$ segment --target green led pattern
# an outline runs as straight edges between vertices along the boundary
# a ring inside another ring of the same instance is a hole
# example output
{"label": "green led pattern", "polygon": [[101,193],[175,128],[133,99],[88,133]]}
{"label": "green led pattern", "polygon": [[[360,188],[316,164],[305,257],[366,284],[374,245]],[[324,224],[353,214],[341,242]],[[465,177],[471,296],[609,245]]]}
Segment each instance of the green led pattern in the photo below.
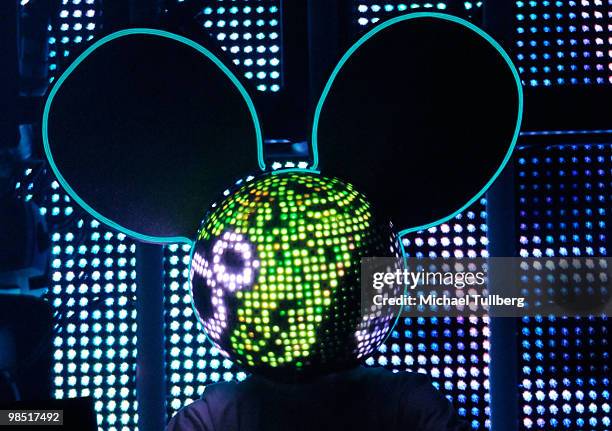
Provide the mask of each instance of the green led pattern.
{"label": "green led pattern", "polygon": [[192,293],[195,305],[206,332],[215,344],[239,364],[264,373],[273,374],[299,370],[318,371],[335,368],[356,361],[372,352],[388,333],[395,320],[393,312],[376,310],[362,317],[360,305],[360,259],[366,256],[398,256],[397,239],[389,222],[376,217],[369,202],[349,184],[307,172],[295,172],[265,175],[246,183],[212,210],[199,231],[191,266]]}

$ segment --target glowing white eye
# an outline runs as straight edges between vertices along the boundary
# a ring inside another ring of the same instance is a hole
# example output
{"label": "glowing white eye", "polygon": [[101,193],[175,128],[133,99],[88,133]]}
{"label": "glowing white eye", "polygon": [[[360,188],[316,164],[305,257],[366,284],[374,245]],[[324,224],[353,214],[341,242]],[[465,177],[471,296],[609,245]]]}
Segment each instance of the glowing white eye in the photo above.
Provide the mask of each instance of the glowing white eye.
{"label": "glowing white eye", "polygon": [[215,242],[212,248],[212,263],[211,270],[204,275],[208,280],[220,285],[232,292],[251,286],[254,280],[254,273],[253,269],[259,267],[259,262],[253,258],[252,247],[250,243],[241,235],[233,232],[225,232],[222,237]]}

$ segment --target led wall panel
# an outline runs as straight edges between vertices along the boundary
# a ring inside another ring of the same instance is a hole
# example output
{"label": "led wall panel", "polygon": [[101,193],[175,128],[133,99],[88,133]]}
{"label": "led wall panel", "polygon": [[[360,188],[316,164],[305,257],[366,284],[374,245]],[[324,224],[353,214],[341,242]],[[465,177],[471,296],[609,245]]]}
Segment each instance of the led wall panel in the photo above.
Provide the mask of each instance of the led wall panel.
{"label": "led wall panel", "polygon": [[[372,366],[382,366],[393,370],[418,372],[430,375],[435,386],[441,390],[453,404],[460,415],[468,421],[474,430],[489,428],[489,318],[401,318],[387,341],[380,347],[378,353],[367,359],[366,364]],[[426,230],[405,235],[402,239],[406,254],[412,257],[445,258],[465,258],[488,257],[487,247],[486,200],[482,199],[451,221]]]}
{"label": "led wall panel", "polygon": [[[519,147],[516,159],[516,182],[518,229],[518,244],[521,257],[564,256],[608,256],[610,211],[612,207],[612,144],[578,145],[535,145]],[[518,333],[519,369],[519,414],[521,430],[606,430],[610,428],[610,373],[609,322],[607,318],[597,317],[584,318],[542,317],[522,318]]]}
{"label": "led wall panel", "polygon": [[181,408],[200,398],[206,385],[223,381],[244,380],[246,373],[236,369],[231,361],[223,356],[207,338],[196,316],[192,305],[188,279],[190,246],[175,244],[165,247],[164,262],[164,278],[165,282],[164,299],[164,311],[166,358],[167,408],[168,420]]}
{"label": "led wall panel", "polygon": [[101,27],[102,21],[102,0],[62,0],[56,17],[52,17],[48,28],[49,34],[49,65],[51,81],[57,76],[58,70],[60,71],[68,65],[75,51],[81,51],[81,44],[92,40]]}
{"label": "led wall panel", "polygon": [[[281,0],[202,0],[200,12],[196,19],[227,54],[247,79],[253,80],[257,90],[276,92],[282,88],[282,61]],[[170,0],[179,3],[183,0]]]}
{"label": "led wall panel", "polygon": [[353,12],[354,20],[359,29],[365,29],[392,17],[413,12],[439,12],[452,14],[478,22],[481,18],[482,1],[478,0],[468,0],[464,1],[454,0],[425,0],[403,1],[354,0],[353,6],[354,10]]}
{"label": "led wall panel", "polygon": [[608,85],[612,84],[612,10],[610,0],[516,0],[515,5],[515,34],[514,59],[524,82],[528,86]]}
{"label": "led wall panel", "polygon": [[63,191],[56,180],[43,167],[27,168],[15,186],[18,196],[36,202],[45,218],[51,234],[51,257],[50,288],[45,298],[53,305],[55,322],[52,379],[53,396],[57,398],[90,397],[94,399],[100,431],[135,431],[137,421],[135,384],[136,372],[135,245],[123,235],[108,229],[81,211]]}

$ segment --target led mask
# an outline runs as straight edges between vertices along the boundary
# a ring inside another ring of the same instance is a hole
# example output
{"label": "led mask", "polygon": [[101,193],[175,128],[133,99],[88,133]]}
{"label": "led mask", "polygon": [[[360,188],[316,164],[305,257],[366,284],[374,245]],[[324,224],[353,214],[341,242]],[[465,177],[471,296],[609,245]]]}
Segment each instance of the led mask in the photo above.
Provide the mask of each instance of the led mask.
{"label": "led mask", "polygon": [[388,333],[396,317],[391,308],[375,310],[362,317],[360,305],[360,258],[367,256],[399,256],[397,237],[388,221],[378,216],[366,198],[351,186],[339,180],[308,173],[295,172],[269,175],[250,181],[231,194],[209,213],[199,231],[192,259],[191,271],[192,293],[196,309],[208,335],[220,348],[241,365],[267,373],[285,373],[303,369],[320,371],[351,363],[372,352]]}

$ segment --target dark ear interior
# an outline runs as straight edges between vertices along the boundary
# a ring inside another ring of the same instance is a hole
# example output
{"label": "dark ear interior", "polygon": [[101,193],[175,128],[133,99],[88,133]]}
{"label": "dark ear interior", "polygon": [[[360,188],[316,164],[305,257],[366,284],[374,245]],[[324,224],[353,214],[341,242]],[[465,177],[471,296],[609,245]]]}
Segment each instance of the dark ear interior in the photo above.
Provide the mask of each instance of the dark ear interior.
{"label": "dark ear interior", "polygon": [[466,23],[444,17],[428,17],[409,15],[385,23],[363,38],[349,50],[332,75],[322,96],[316,113],[313,134],[313,147],[317,150],[319,167],[324,174],[337,176],[351,182],[389,215],[399,229],[412,229],[448,218],[480,196],[499,170],[514,145],[520,123],[522,99],[518,76],[506,55],[480,31]]}
{"label": "dark ear interior", "polygon": [[43,132],[47,154],[62,183],[78,202],[103,221],[128,233],[148,240],[162,242],[193,237],[206,210],[214,198],[241,176],[264,169],[259,126],[251,100],[234,76],[209,52],[192,42],[172,34],[158,31],[130,30],[113,34],[97,42],[66,71],[52,89],[46,105]]}

